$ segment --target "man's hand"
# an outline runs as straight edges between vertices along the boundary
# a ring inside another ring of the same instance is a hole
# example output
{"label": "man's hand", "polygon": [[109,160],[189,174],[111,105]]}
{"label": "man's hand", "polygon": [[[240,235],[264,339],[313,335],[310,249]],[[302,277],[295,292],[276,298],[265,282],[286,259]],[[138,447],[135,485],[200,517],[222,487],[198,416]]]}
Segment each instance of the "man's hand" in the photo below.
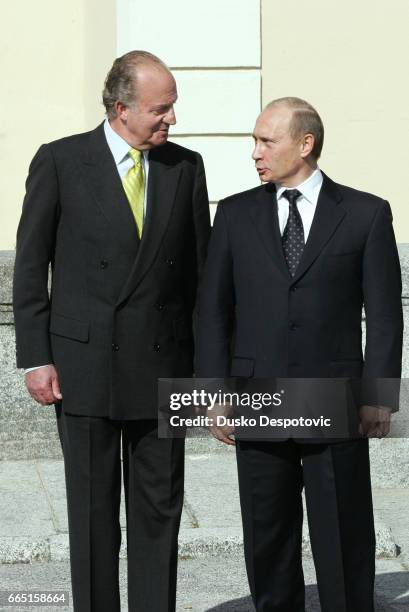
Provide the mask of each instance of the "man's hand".
{"label": "man's hand", "polygon": [[27,389],[34,400],[43,405],[50,405],[61,400],[62,398],[57,371],[53,365],[48,365],[29,372],[25,374],[25,381]]}
{"label": "man's hand", "polygon": [[209,430],[216,439],[228,445],[235,445],[235,441],[229,437],[234,433],[234,427],[229,425],[219,426],[216,424],[217,420],[217,416],[224,416],[227,418],[233,415],[233,407],[229,404],[224,405],[220,404],[216,404],[211,410],[207,409],[207,416],[212,419],[214,424],[211,426],[209,426]]}
{"label": "man's hand", "polygon": [[360,408],[359,414],[361,422],[359,428],[359,432],[362,436],[382,438],[388,434],[390,429],[390,417],[391,411],[389,408],[382,406],[367,406],[365,405]]}

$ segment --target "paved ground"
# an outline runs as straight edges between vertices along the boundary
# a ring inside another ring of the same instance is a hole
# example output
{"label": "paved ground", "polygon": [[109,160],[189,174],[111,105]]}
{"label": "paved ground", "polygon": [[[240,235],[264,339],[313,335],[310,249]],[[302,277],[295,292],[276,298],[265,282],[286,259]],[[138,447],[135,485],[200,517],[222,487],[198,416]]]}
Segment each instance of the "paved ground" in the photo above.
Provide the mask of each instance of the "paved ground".
{"label": "paved ground", "polygon": [[[251,607],[242,556],[242,535],[234,452],[215,453],[197,452],[186,456],[186,497],[180,537],[179,563],[178,612],[189,610],[196,612],[251,612]],[[1,461],[0,466],[0,589],[69,589],[68,545],[63,466],[62,461]],[[409,531],[408,527],[409,489],[401,488],[374,489],[378,537],[377,582],[378,611],[409,611]],[[308,535],[305,531],[303,542],[308,612],[319,612],[313,565],[310,553]],[[124,603],[126,601],[126,562],[121,560],[121,579]],[[0,610],[27,610],[31,608],[4,608],[0,606]]]}
{"label": "paved ground", "polygon": [[[230,555],[197,559],[179,560],[179,569],[177,612],[254,612],[249,596],[244,566],[241,558],[236,559]],[[1,589],[69,589],[69,566],[67,561],[50,563],[36,563],[25,565],[0,565],[0,577]],[[409,608],[409,576],[397,561],[377,561],[377,612],[407,612]],[[304,564],[306,587],[307,612],[320,612],[312,560],[306,557]],[[126,562],[121,560],[121,589],[123,605],[123,612],[127,611],[126,602]],[[0,608],[1,612],[12,610],[21,611],[47,610],[51,608]],[[55,610],[68,611],[71,607],[55,608]]]}
{"label": "paved ground", "polygon": [[[34,460],[30,461],[0,461],[0,563],[14,563],[36,561],[60,561],[68,559],[69,549],[63,462],[54,460]],[[197,557],[212,554],[241,554],[242,542],[241,519],[237,488],[237,478],[234,452],[215,454],[187,454],[186,459],[186,491],[180,538],[180,555]],[[378,545],[378,557],[396,557],[396,544],[400,546],[406,524],[406,509],[409,505],[409,489],[375,489]],[[305,530],[303,544],[305,552],[309,554],[309,542],[307,530]],[[394,537],[391,527],[400,526],[399,538]],[[126,538],[124,533],[122,553],[125,557]],[[123,506],[121,524],[125,525]]]}

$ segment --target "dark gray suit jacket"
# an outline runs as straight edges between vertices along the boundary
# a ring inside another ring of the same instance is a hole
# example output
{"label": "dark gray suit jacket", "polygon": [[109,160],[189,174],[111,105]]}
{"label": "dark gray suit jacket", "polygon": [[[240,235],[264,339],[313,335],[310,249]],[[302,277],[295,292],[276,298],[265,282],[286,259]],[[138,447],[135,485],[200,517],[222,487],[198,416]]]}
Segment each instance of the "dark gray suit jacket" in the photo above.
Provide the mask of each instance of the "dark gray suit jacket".
{"label": "dark gray suit jacket", "polygon": [[[192,319],[198,281],[205,258],[210,228],[208,201],[203,163],[199,154],[171,143],[152,150],[150,156],[147,216],[141,242],[137,235],[135,222],[101,124],[94,131],[65,138],[40,147],[30,166],[22,215],[18,230],[14,282],[14,308],[17,345],[17,366],[26,368],[49,363],[55,364],[61,380],[64,411],[75,414],[130,419],[155,417],[157,412],[157,377],[191,376],[193,352]],[[52,267],[51,295],[46,291],[49,263]]]}
{"label": "dark gray suit jacket", "polygon": [[[266,184],[220,201],[215,221],[203,281],[199,314],[197,358],[197,374],[203,377],[220,377],[231,376],[265,378],[282,377],[294,378],[361,377],[367,381],[361,401],[374,403],[395,402],[396,386],[384,398],[376,382],[380,379],[401,377],[402,334],[401,275],[389,204],[376,196],[336,184],[325,175],[310,233],[296,275],[291,279],[283,254],[274,185]],[[366,313],[366,350],[363,356],[361,324],[363,305]]]}

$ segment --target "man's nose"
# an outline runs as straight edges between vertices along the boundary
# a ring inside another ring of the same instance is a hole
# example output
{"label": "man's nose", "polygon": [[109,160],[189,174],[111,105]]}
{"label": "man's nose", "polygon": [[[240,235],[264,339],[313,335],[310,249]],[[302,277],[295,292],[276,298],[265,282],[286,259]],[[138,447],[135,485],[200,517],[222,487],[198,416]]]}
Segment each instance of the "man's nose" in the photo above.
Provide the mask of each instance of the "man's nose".
{"label": "man's nose", "polygon": [[175,125],[176,123],[176,117],[173,105],[164,118],[164,122],[168,124],[169,125]]}
{"label": "man's nose", "polygon": [[255,161],[256,161],[262,157],[261,154],[260,149],[258,145],[255,145],[254,148],[252,155],[252,159]]}

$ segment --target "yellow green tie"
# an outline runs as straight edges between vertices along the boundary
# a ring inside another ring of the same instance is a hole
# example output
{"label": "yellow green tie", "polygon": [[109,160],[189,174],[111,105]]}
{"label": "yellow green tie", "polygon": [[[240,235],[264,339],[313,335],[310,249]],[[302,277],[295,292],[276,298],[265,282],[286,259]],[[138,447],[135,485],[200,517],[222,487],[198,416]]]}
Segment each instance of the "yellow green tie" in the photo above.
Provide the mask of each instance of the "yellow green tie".
{"label": "yellow green tie", "polygon": [[131,148],[128,153],[134,162],[134,164],[128,171],[123,180],[123,186],[136,222],[139,238],[141,238],[143,225],[144,211],[144,173],[141,161],[141,151]]}

